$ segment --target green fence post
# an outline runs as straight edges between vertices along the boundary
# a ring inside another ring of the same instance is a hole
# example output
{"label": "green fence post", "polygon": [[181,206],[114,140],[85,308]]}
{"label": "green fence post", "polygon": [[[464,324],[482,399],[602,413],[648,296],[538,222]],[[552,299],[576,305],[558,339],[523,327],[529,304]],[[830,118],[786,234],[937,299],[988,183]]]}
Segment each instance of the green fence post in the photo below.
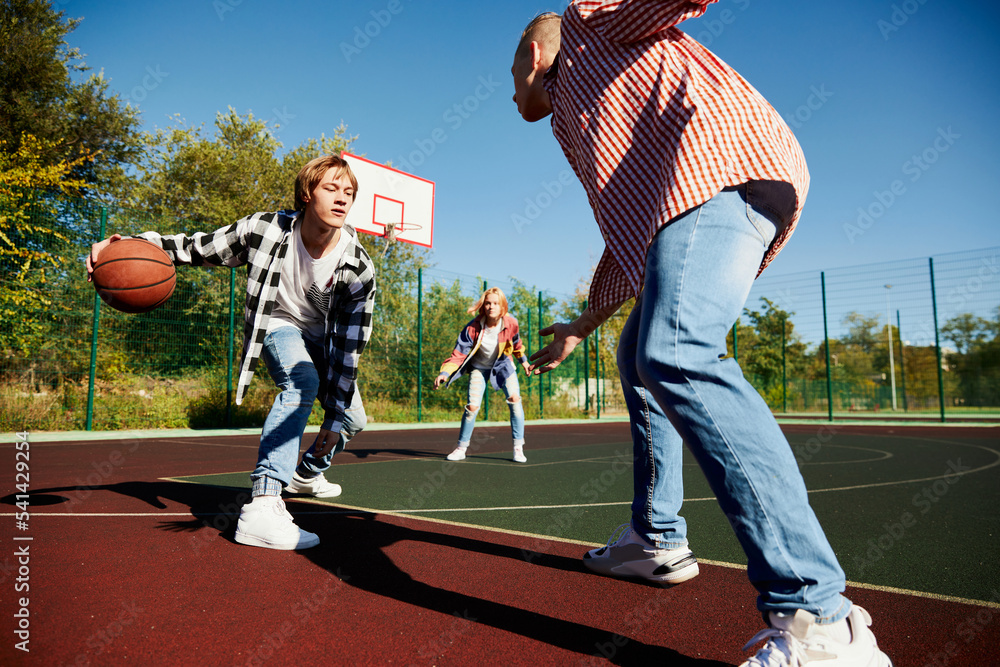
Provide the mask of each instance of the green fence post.
{"label": "green fence post", "polygon": [[[484,409],[484,420],[489,422],[489,410],[492,393],[487,379],[487,386],[484,395],[483,407]],[[483,280],[482,287],[482,291],[485,292],[488,288],[487,280]]]}
{"label": "green fence post", "polygon": [[417,421],[422,422],[422,335],[423,331],[422,320],[422,268],[418,268],[418,282],[417,305],[418,314],[417,325],[417,333],[418,337],[417,346]]}
{"label": "green fence post", "polygon": [[[93,300],[92,334],[87,403],[86,423],[85,427],[87,431],[93,430],[93,420],[95,385],[96,363],[101,300],[95,289]],[[101,207],[99,233],[98,237],[101,241],[106,237],[107,207]]]}
{"label": "green fence post", "polygon": [[934,325],[937,368],[939,397],[940,415],[940,421],[945,423],[945,403],[943,377],[942,358],[939,337],[938,318],[936,300],[936,294],[933,263],[933,258],[929,258],[930,283],[932,300],[933,319]]}
{"label": "green fence post", "polygon": [[227,353],[228,357],[227,362],[227,390],[226,423],[227,428],[231,428],[233,423],[232,414],[232,385],[234,362],[235,313],[235,268],[231,268],[229,276],[229,319]]}
{"label": "green fence post", "polygon": [[897,309],[896,313],[897,317],[897,332],[899,340],[900,373],[901,375],[901,384],[904,412],[908,412],[908,408],[906,392],[905,373],[904,346],[901,333],[900,316],[900,311]]}
{"label": "green fence post", "polygon": [[737,331],[737,326],[739,321],[739,317],[732,327],[733,347],[733,356],[734,360],[738,363],[738,354]]}
{"label": "green fence post", "polygon": [[[541,289],[538,293],[538,332],[539,345],[538,349],[541,350],[544,345],[540,331],[543,327],[543,298]],[[539,419],[544,418],[544,375],[538,376],[539,384]]]}
{"label": "green fence post", "polygon": [[783,318],[782,329],[782,412],[787,415],[787,374],[786,351],[786,331],[787,317]]}
{"label": "green fence post", "polygon": [[[587,336],[584,340],[584,378],[585,398],[584,405],[587,416],[589,419],[590,407],[589,382],[589,342],[590,336]],[[586,311],[587,307],[587,301],[584,301],[583,306],[583,310]]]}
{"label": "green fence post", "polygon": [[[532,314],[530,308],[527,313],[527,327],[525,330],[525,335],[521,338],[524,342],[526,358],[530,359],[531,353],[530,343],[531,339],[531,326]],[[526,381],[526,396],[530,401],[532,387],[530,381],[530,376]]]}
{"label": "green fence post", "polygon": [[[576,355],[575,359],[574,370],[575,375],[573,384],[574,392],[578,399],[579,395],[579,386],[581,383],[581,375],[580,368],[581,364],[580,359],[580,355]],[[582,407],[580,401],[577,399],[577,407],[578,411]]]}
{"label": "green fence post", "polygon": [[826,366],[826,376],[828,403],[828,420],[833,422],[833,401],[832,380],[830,360],[830,350],[827,319],[827,309],[825,287],[825,272],[821,272],[821,288],[823,313]]}
{"label": "green fence post", "polygon": [[595,393],[596,415],[598,420],[601,416],[601,400],[602,396],[601,387],[601,366],[600,343],[600,327],[596,327],[595,332],[595,374],[596,378],[595,383]]}

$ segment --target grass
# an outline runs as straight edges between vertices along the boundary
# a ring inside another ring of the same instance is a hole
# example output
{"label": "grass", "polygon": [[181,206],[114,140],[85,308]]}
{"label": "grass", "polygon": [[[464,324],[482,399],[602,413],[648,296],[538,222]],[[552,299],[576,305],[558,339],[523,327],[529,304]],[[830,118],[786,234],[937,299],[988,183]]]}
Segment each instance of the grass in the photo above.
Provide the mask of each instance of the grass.
{"label": "grass", "polygon": [[[95,381],[92,431],[165,428],[252,428],[262,426],[278,390],[264,377],[253,382],[241,405],[235,405],[233,396],[227,396],[225,376],[215,372],[196,373],[181,377],[154,377],[133,373],[120,372],[109,378],[99,378]],[[64,378],[48,383],[0,382],[0,427],[5,431],[62,431],[85,430],[87,426],[88,388],[86,381]],[[413,423],[418,422],[418,411],[414,400],[365,393],[364,400],[369,420],[374,423]],[[544,398],[544,411],[539,407],[537,393],[522,394],[526,420],[586,418],[587,413],[570,394]],[[453,422],[460,420],[464,395],[458,388],[448,397],[436,396],[426,401],[419,413],[421,423]],[[875,417],[892,420],[938,416],[938,408],[920,407],[905,412],[901,410],[835,411],[835,418]],[[973,408],[962,406],[946,406],[946,419],[1000,419],[1000,407]],[[502,394],[491,390],[489,408],[481,410],[479,419],[506,422],[508,411]],[[601,415],[624,414],[619,395],[612,394],[604,398]],[[792,409],[780,416],[788,418],[826,415],[825,406],[812,410]],[[312,426],[322,424],[324,412],[317,401],[309,421]]]}
{"label": "grass", "polygon": [[[256,378],[240,406],[235,405],[235,396],[227,395],[225,377],[212,372],[176,377],[157,378],[122,372],[112,379],[95,380],[92,431],[169,428],[249,428],[262,426],[278,390],[266,379]],[[5,432],[24,431],[62,431],[87,430],[88,388],[87,382],[62,378],[50,383],[0,382],[0,426]],[[415,402],[365,394],[364,401],[369,421],[381,423],[413,423],[419,420]],[[524,396],[526,419],[578,418],[587,416],[569,396],[545,398],[543,415],[534,396]],[[433,405],[421,408],[419,421],[428,423],[458,421],[461,417],[461,407]],[[492,391],[489,415],[492,420],[507,420],[508,412],[502,395]],[[324,411],[316,401],[308,423],[316,425],[322,424]]]}
{"label": "grass", "polygon": [[[199,380],[181,380],[173,378],[154,378],[138,375],[121,375],[113,382],[97,379],[94,387],[93,430],[117,430],[137,428],[179,428],[188,426],[187,408],[192,399],[196,399],[206,390]],[[29,387],[22,384],[0,383],[0,427],[6,431],[23,430],[46,431],[85,430],[87,425],[88,387],[87,383],[64,379],[54,384]]]}

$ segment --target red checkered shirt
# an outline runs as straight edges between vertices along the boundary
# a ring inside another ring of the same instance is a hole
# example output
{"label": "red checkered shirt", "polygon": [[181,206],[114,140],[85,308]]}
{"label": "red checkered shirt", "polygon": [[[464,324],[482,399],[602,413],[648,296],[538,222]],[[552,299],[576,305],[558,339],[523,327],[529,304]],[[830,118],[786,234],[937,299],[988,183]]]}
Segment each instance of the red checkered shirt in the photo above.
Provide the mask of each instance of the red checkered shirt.
{"label": "red checkered shirt", "polygon": [[559,57],[544,79],[553,111],[552,130],[586,191],[607,246],[590,284],[590,305],[595,311],[638,295],[642,285],[646,250],[656,232],[673,218],[705,202],[726,187],[754,180],[773,180],[791,183],[796,193],[795,212],[764,255],[760,271],[773,259],[795,228],[808,188],[808,171],[799,144],[780,116],[748,82],[701,44],[675,27],[680,21],[701,15],[714,0],[635,0],[615,1],[579,0],[570,4],[563,16]]}

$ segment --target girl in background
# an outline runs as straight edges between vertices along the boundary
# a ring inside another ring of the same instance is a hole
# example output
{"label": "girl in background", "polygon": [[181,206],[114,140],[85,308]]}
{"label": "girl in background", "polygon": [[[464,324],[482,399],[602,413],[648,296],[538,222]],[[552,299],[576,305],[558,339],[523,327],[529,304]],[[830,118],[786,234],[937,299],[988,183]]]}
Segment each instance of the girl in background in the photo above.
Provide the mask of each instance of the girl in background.
{"label": "girl in background", "polygon": [[519,337],[518,322],[508,311],[508,302],[501,289],[493,287],[486,290],[467,311],[478,315],[461,329],[454,352],[442,365],[433,385],[436,390],[444,384],[449,385],[462,375],[469,375],[468,399],[462,418],[457,448],[446,458],[451,461],[465,460],[478,412],[485,392],[487,376],[494,389],[504,391],[509,409],[513,446],[513,461],[523,463],[527,460],[523,453],[524,441],[524,415],[514,358],[518,360],[527,375],[529,366],[523,345]]}

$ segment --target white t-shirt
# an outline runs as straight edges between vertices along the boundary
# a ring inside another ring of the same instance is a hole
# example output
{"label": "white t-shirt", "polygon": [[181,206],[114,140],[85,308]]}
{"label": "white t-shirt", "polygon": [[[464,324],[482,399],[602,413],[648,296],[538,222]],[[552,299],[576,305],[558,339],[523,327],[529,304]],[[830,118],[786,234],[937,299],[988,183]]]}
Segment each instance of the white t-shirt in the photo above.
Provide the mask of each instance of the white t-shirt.
{"label": "white t-shirt", "polygon": [[268,324],[268,332],[286,326],[296,327],[311,341],[321,344],[325,331],[325,321],[329,308],[330,294],[340,261],[353,234],[348,227],[342,228],[339,240],[331,252],[319,259],[314,259],[308,252],[301,238],[301,220],[296,220],[293,226],[292,237],[283,262],[277,294],[277,300]]}
{"label": "white t-shirt", "polygon": [[492,327],[484,327],[481,334],[481,342],[471,362],[472,367],[481,370],[491,370],[498,357],[498,337],[502,322],[502,320]]}

